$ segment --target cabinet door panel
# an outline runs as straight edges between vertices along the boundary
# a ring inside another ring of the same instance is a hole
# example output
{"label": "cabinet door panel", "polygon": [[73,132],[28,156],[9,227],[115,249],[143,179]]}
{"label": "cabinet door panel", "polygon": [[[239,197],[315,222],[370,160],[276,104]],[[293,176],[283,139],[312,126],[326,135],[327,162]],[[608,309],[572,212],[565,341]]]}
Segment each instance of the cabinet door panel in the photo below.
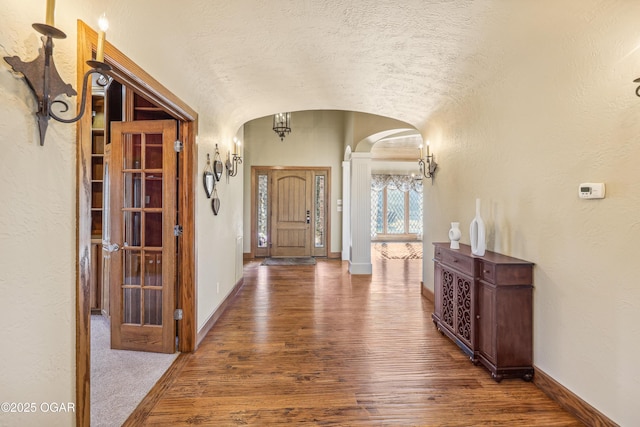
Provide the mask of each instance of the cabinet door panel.
{"label": "cabinet door panel", "polygon": [[455,274],[455,333],[459,338],[473,349],[474,323],[474,309],[473,304],[474,298],[473,291],[474,279],[465,276]]}
{"label": "cabinet door panel", "polygon": [[454,275],[450,270],[442,269],[442,320],[446,326],[447,326],[453,331],[455,330],[454,326],[455,324],[455,309],[454,311],[455,293]]}
{"label": "cabinet door panel", "polygon": [[495,329],[496,321],[495,316],[496,292],[494,287],[485,282],[480,281],[478,287],[478,316],[476,325],[478,332],[478,350],[493,363],[496,364],[496,342]]}
{"label": "cabinet door panel", "polygon": [[442,267],[439,263],[435,263],[434,270],[434,313],[437,318],[440,319],[442,318],[442,306],[443,302],[442,280]]}

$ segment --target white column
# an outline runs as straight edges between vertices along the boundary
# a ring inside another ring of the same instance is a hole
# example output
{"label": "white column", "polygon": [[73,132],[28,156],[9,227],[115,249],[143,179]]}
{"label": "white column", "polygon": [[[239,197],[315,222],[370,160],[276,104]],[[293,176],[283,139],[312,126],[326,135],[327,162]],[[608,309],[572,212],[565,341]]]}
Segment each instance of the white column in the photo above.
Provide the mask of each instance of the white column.
{"label": "white column", "polygon": [[351,242],[350,265],[349,270],[351,274],[372,274],[371,251],[371,237],[370,235],[371,225],[371,153],[353,152],[351,158],[351,186],[350,197]]}
{"label": "white column", "polygon": [[342,161],[343,173],[342,206],[342,260],[350,260],[351,246],[351,228],[350,207],[351,171],[351,165],[350,161]]}

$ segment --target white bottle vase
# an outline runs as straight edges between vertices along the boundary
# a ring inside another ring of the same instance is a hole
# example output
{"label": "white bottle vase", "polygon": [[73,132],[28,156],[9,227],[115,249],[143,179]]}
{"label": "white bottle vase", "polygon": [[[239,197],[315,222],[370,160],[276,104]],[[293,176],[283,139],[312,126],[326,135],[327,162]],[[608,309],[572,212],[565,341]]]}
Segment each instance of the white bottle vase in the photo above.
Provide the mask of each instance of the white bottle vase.
{"label": "white bottle vase", "polygon": [[461,237],[461,232],[459,228],[459,222],[451,222],[451,228],[449,231],[450,247],[452,249],[458,249],[460,248],[459,243],[459,241]]}
{"label": "white bottle vase", "polygon": [[476,199],[476,214],[470,225],[470,232],[471,250],[473,255],[482,256],[485,254],[486,246],[486,238],[485,225],[480,215],[480,199]]}

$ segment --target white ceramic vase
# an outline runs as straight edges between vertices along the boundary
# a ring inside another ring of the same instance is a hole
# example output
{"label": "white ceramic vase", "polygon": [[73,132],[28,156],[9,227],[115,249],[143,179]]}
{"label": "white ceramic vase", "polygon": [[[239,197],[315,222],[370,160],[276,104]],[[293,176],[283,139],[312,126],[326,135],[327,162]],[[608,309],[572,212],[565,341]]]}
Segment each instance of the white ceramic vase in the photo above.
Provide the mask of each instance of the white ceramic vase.
{"label": "white ceramic vase", "polygon": [[485,254],[486,246],[486,236],[485,225],[480,215],[480,199],[476,199],[476,212],[475,216],[470,225],[470,232],[471,250],[473,255],[482,256]]}
{"label": "white ceramic vase", "polygon": [[459,222],[451,222],[451,228],[449,231],[450,247],[452,249],[458,249],[460,248],[459,243],[459,241],[461,237],[461,232],[459,228]]}

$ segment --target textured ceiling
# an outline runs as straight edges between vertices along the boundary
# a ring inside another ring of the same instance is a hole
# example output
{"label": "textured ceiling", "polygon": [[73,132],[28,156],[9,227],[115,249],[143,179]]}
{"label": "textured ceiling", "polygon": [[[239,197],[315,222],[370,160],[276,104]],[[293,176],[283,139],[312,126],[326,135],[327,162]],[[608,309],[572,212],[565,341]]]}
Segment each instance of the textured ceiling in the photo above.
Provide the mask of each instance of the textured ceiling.
{"label": "textured ceiling", "polygon": [[156,78],[173,88],[202,115],[218,117],[240,127],[246,121],[281,111],[328,109],[357,111],[395,118],[422,129],[432,114],[441,108],[463,102],[470,91],[496,75],[508,55],[511,62],[526,45],[527,34],[542,34],[575,11],[568,6],[550,16],[554,2],[543,0],[415,0],[393,1],[371,0],[223,0],[142,0],[134,1],[114,0],[107,5],[107,13],[114,13],[118,22],[113,22],[110,37],[116,45],[129,45],[135,52],[134,59],[151,70]]}

